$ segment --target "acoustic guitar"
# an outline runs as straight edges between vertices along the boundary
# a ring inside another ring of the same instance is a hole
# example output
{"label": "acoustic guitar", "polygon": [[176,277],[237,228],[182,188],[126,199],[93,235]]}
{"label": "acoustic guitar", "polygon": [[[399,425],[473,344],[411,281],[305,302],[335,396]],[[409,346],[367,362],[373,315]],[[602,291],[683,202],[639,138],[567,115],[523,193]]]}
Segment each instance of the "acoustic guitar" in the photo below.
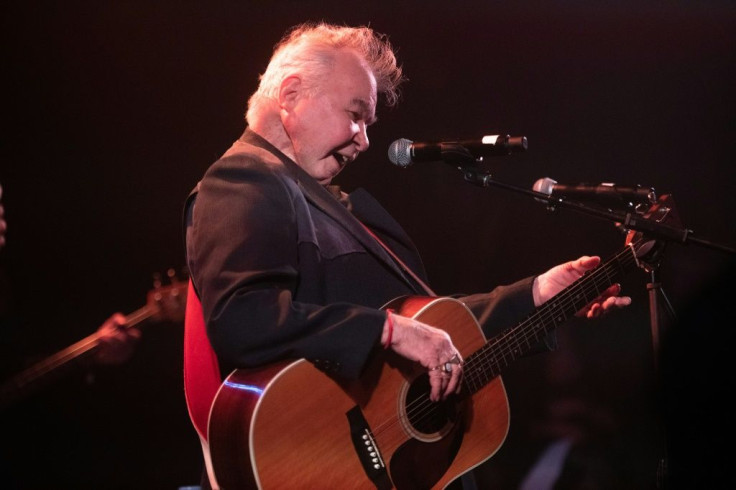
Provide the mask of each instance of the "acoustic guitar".
{"label": "acoustic guitar", "polygon": [[[661,245],[630,233],[625,248],[533,311],[525,320],[487,341],[475,317],[461,302],[450,298],[407,297],[395,300],[385,307],[448,332],[465,360],[461,393],[441,402],[429,401],[430,388],[426,369],[387,350],[381,350],[367,367],[363,377],[350,382],[330,377],[305,360],[287,361],[256,369],[236,369],[223,382],[212,405],[208,430],[209,446],[214,473],[222,489],[419,489],[442,488],[495,454],[508,434],[510,411],[500,372],[611,286],[627,270],[657,258]],[[667,215],[666,206],[653,210]]]}

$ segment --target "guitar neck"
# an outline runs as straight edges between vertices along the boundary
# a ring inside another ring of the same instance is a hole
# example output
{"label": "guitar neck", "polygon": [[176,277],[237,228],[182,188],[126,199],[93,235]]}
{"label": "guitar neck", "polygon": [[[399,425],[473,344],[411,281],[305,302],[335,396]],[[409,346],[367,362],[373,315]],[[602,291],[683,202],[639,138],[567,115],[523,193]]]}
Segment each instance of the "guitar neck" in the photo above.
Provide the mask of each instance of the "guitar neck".
{"label": "guitar neck", "polygon": [[[50,381],[67,369],[77,365],[96,351],[100,345],[101,332],[97,331],[81,340],[33,365],[14,376],[0,387],[0,405],[8,404],[28,394],[34,389],[40,387],[42,383]],[[125,321],[121,328],[127,329],[138,327],[158,313],[157,309],[147,305],[126,316]]]}
{"label": "guitar neck", "polygon": [[585,306],[598,297],[632,266],[638,262],[633,246],[629,245],[613,257],[593,270],[589,272],[532,312],[525,320],[488,341],[483,347],[466,358],[464,382],[465,386],[470,393],[476,392],[497,376],[515,360],[526,354],[556,328],[573,316]]}

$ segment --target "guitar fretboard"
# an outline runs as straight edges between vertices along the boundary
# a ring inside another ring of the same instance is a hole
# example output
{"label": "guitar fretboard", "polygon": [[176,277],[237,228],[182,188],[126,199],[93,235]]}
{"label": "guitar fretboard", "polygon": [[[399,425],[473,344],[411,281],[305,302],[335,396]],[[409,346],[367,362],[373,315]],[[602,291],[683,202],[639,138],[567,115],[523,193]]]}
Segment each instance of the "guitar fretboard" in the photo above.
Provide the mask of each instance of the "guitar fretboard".
{"label": "guitar fretboard", "polygon": [[613,257],[586,274],[539,307],[518,325],[509,329],[490,340],[483,347],[466,358],[465,362],[463,383],[468,392],[475,393],[496,377],[509,365],[521,356],[527,353],[548,334],[573,316],[585,306],[598,297],[632,266],[637,260],[633,246],[629,245]]}

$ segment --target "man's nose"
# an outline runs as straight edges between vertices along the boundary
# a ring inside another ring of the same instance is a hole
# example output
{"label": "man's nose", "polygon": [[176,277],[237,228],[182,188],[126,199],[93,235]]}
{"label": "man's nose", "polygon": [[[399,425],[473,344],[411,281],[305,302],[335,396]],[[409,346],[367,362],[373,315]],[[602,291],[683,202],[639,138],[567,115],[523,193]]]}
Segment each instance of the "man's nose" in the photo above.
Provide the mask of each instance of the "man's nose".
{"label": "man's nose", "polygon": [[357,149],[360,152],[364,152],[368,150],[370,143],[367,132],[368,127],[363,121],[358,124],[358,130],[356,135]]}

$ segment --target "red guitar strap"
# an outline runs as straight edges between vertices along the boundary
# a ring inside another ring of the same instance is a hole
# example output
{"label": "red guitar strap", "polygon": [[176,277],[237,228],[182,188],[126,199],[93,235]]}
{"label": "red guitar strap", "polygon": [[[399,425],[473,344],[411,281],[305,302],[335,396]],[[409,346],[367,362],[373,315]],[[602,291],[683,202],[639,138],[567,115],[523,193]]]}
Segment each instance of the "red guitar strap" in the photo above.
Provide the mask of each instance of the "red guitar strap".
{"label": "red guitar strap", "polygon": [[403,270],[412,277],[412,278],[419,286],[423,288],[428,296],[434,297],[438,295],[403,262],[370,228],[361,222],[364,228],[386,251]]}
{"label": "red guitar strap", "polygon": [[201,304],[190,279],[189,283],[185,317],[184,348],[184,385],[186,402],[190,418],[196,430],[204,441],[208,440],[207,434],[208,420],[211,406],[222,380],[216,355],[208,339]]}

